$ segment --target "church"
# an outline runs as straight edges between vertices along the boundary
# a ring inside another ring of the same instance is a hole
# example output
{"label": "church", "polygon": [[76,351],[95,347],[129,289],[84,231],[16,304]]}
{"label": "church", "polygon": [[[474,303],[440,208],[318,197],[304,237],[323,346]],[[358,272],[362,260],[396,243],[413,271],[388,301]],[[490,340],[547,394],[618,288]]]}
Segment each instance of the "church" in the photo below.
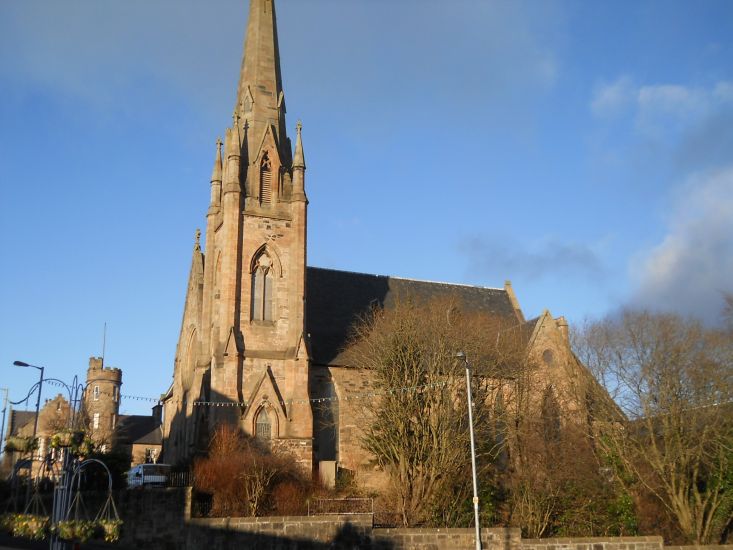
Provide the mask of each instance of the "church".
{"label": "church", "polygon": [[[226,129],[224,143],[217,139],[204,241],[196,234],[171,387],[164,396],[163,460],[170,464],[183,463],[206,448],[213,429],[221,422],[235,423],[243,432],[267,440],[271,448],[291,453],[306,470],[323,474],[338,467],[356,472],[368,468],[368,459],[359,446],[357,420],[349,413],[348,396],[369,391],[369,375],[350,366],[344,353],[353,323],[372,307],[390,308],[400,295],[425,299],[454,297],[482,312],[501,317],[510,325],[523,327],[531,352],[544,359],[548,380],[562,377],[562,370],[575,361],[569,346],[567,322],[545,312],[538,318],[526,321],[510,283],[491,288],[422,281],[317,268],[307,265],[307,221],[308,207],[303,129],[299,121],[295,126],[294,145],[289,136],[280,65],[274,0],[250,0],[248,25],[232,124]],[[316,407],[314,403],[331,403],[331,407]]]}

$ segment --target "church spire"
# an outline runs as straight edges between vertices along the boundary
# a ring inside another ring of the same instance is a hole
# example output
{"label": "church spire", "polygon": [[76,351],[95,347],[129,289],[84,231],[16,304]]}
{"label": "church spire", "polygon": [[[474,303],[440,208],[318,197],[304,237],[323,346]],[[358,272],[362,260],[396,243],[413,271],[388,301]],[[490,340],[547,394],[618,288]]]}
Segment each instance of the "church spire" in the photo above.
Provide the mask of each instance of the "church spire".
{"label": "church spire", "polygon": [[249,17],[235,109],[248,124],[252,142],[258,144],[268,127],[272,127],[276,135],[281,154],[287,141],[284,120],[285,108],[280,67],[279,51],[274,0],[250,0]]}
{"label": "church spire", "polygon": [[293,168],[299,168],[304,169],[306,168],[305,164],[301,133],[302,131],[302,122],[299,120],[296,126],[297,133],[295,151],[293,161]]}
{"label": "church spire", "polygon": [[216,145],[217,148],[215,160],[210,181],[211,185],[210,214],[218,214],[221,203],[222,175],[223,171],[221,150],[222,148],[222,142],[220,138],[217,138]]}
{"label": "church spire", "polygon": [[211,182],[222,182],[222,160],[221,151],[222,143],[221,138],[217,138],[216,143],[217,150],[214,164],[211,177]]}

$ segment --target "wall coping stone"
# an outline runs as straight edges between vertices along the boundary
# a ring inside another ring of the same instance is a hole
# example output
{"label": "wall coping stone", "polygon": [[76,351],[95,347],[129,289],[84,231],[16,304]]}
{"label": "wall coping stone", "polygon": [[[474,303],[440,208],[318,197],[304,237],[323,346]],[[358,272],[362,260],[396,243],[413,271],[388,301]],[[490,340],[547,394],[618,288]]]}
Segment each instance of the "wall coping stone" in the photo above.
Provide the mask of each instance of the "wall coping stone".
{"label": "wall coping stone", "polygon": [[551,538],[529,539],[521,539],[522,544],[539,544],[543,545],[554,544],[596,543],[594,544],[609,543],[647,542],[658,542],[662,543],[664,537],[658,536],[638,536],[634,537],[596,537],[574,538]]}

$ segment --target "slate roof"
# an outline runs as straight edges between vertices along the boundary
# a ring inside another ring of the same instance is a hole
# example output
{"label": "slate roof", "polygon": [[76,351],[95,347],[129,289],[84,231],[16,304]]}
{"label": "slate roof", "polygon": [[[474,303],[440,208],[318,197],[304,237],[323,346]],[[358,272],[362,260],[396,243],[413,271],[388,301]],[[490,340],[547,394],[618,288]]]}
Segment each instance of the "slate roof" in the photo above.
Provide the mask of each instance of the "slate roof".
{"label": "slate roof", "polygon": [[10,424],[7,431],[8,437],[12,436],[16,436],[21,428],[29,423],[34,421],[35,417],[35,411],[22,411],[12,410],[9,421]]}
{"label": "slate roof", "polygon": [[162,444],[162,434],[159,423],[156,418],[152,416],[132,415],[120,415],[115,431],[115,444],[141,444],[158,445]]}
{"label": "slate roof", "polygon": [[457,298],[469,309],[516,320],[516,315],[508,293],[502,289],[415,280],[318,268],[308,266],[306,276],[306,330],[310,337],[311,353],[316,364],[327,365],[344,365],[343,350],[348,340],[351,326],[372,307],[376,305],[389,310],[399,297],[425,301],[435,298]]}

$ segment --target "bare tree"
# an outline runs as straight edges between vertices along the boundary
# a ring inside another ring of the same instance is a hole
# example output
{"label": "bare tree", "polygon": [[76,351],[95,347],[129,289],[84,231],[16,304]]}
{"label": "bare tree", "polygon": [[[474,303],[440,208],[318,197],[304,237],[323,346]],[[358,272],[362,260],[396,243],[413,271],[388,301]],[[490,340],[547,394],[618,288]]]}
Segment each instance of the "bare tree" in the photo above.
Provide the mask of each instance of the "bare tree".
{"label": "bare tree", "polygon": [[[302,476],[292,457],[273,453],[260,447],[257,442],[229,424],[222,424],[217,428],[210,445],[208,457],[198,459],[194,466],[195,489],[212,495],[212,516],[234,516],[244,514],[257,517],[267,511],[273,492],[277,489],[279,484],[300,481]],[[305,498],[305,492],[300,497]]]}
{"label": "bare tree", "polygon": [[[617,421],[595,422],[595,441],[608,463],[614,465],[617,480],[634,493],[645,492],[654,496],[675,520],[681,533],[691,542],[702,545],[715,539],[730,520],[733,461],[733,342],[729,333],[705,328],[700,323],[674,315],[628,311],[619,316],[588,325],[583,332],[577,351],[619,405],[623,415],[616,415]],[[611,410],[606,418],[614,418]]]}
{"label": "bare tree", "polygon": [[[412,525],[426,522],[435,507],[462,506],[470,495],[470,464],[464,364],[456,360],[456,351],[464,351],[473,366],[474,420],[480,445],[478,462],[483,470],[491,467],[498,447],[490,418],[492,404],[502,379],[510,375],[510,368],[523,353],[516,334],[499,319],[483,315],[466,313],[456,301],[438,299],[420,305],[408,298],[397,302],[390,310],[376,309],[355,327],[351,346],[348,351],[351,365],[371,371],[374,390],[379,398],[364,402],[364,428],[362,444],[375,458],[377,465],[387,473],[392,483],[403,525]],[[446,511],[444,518],[455,517]]]}

